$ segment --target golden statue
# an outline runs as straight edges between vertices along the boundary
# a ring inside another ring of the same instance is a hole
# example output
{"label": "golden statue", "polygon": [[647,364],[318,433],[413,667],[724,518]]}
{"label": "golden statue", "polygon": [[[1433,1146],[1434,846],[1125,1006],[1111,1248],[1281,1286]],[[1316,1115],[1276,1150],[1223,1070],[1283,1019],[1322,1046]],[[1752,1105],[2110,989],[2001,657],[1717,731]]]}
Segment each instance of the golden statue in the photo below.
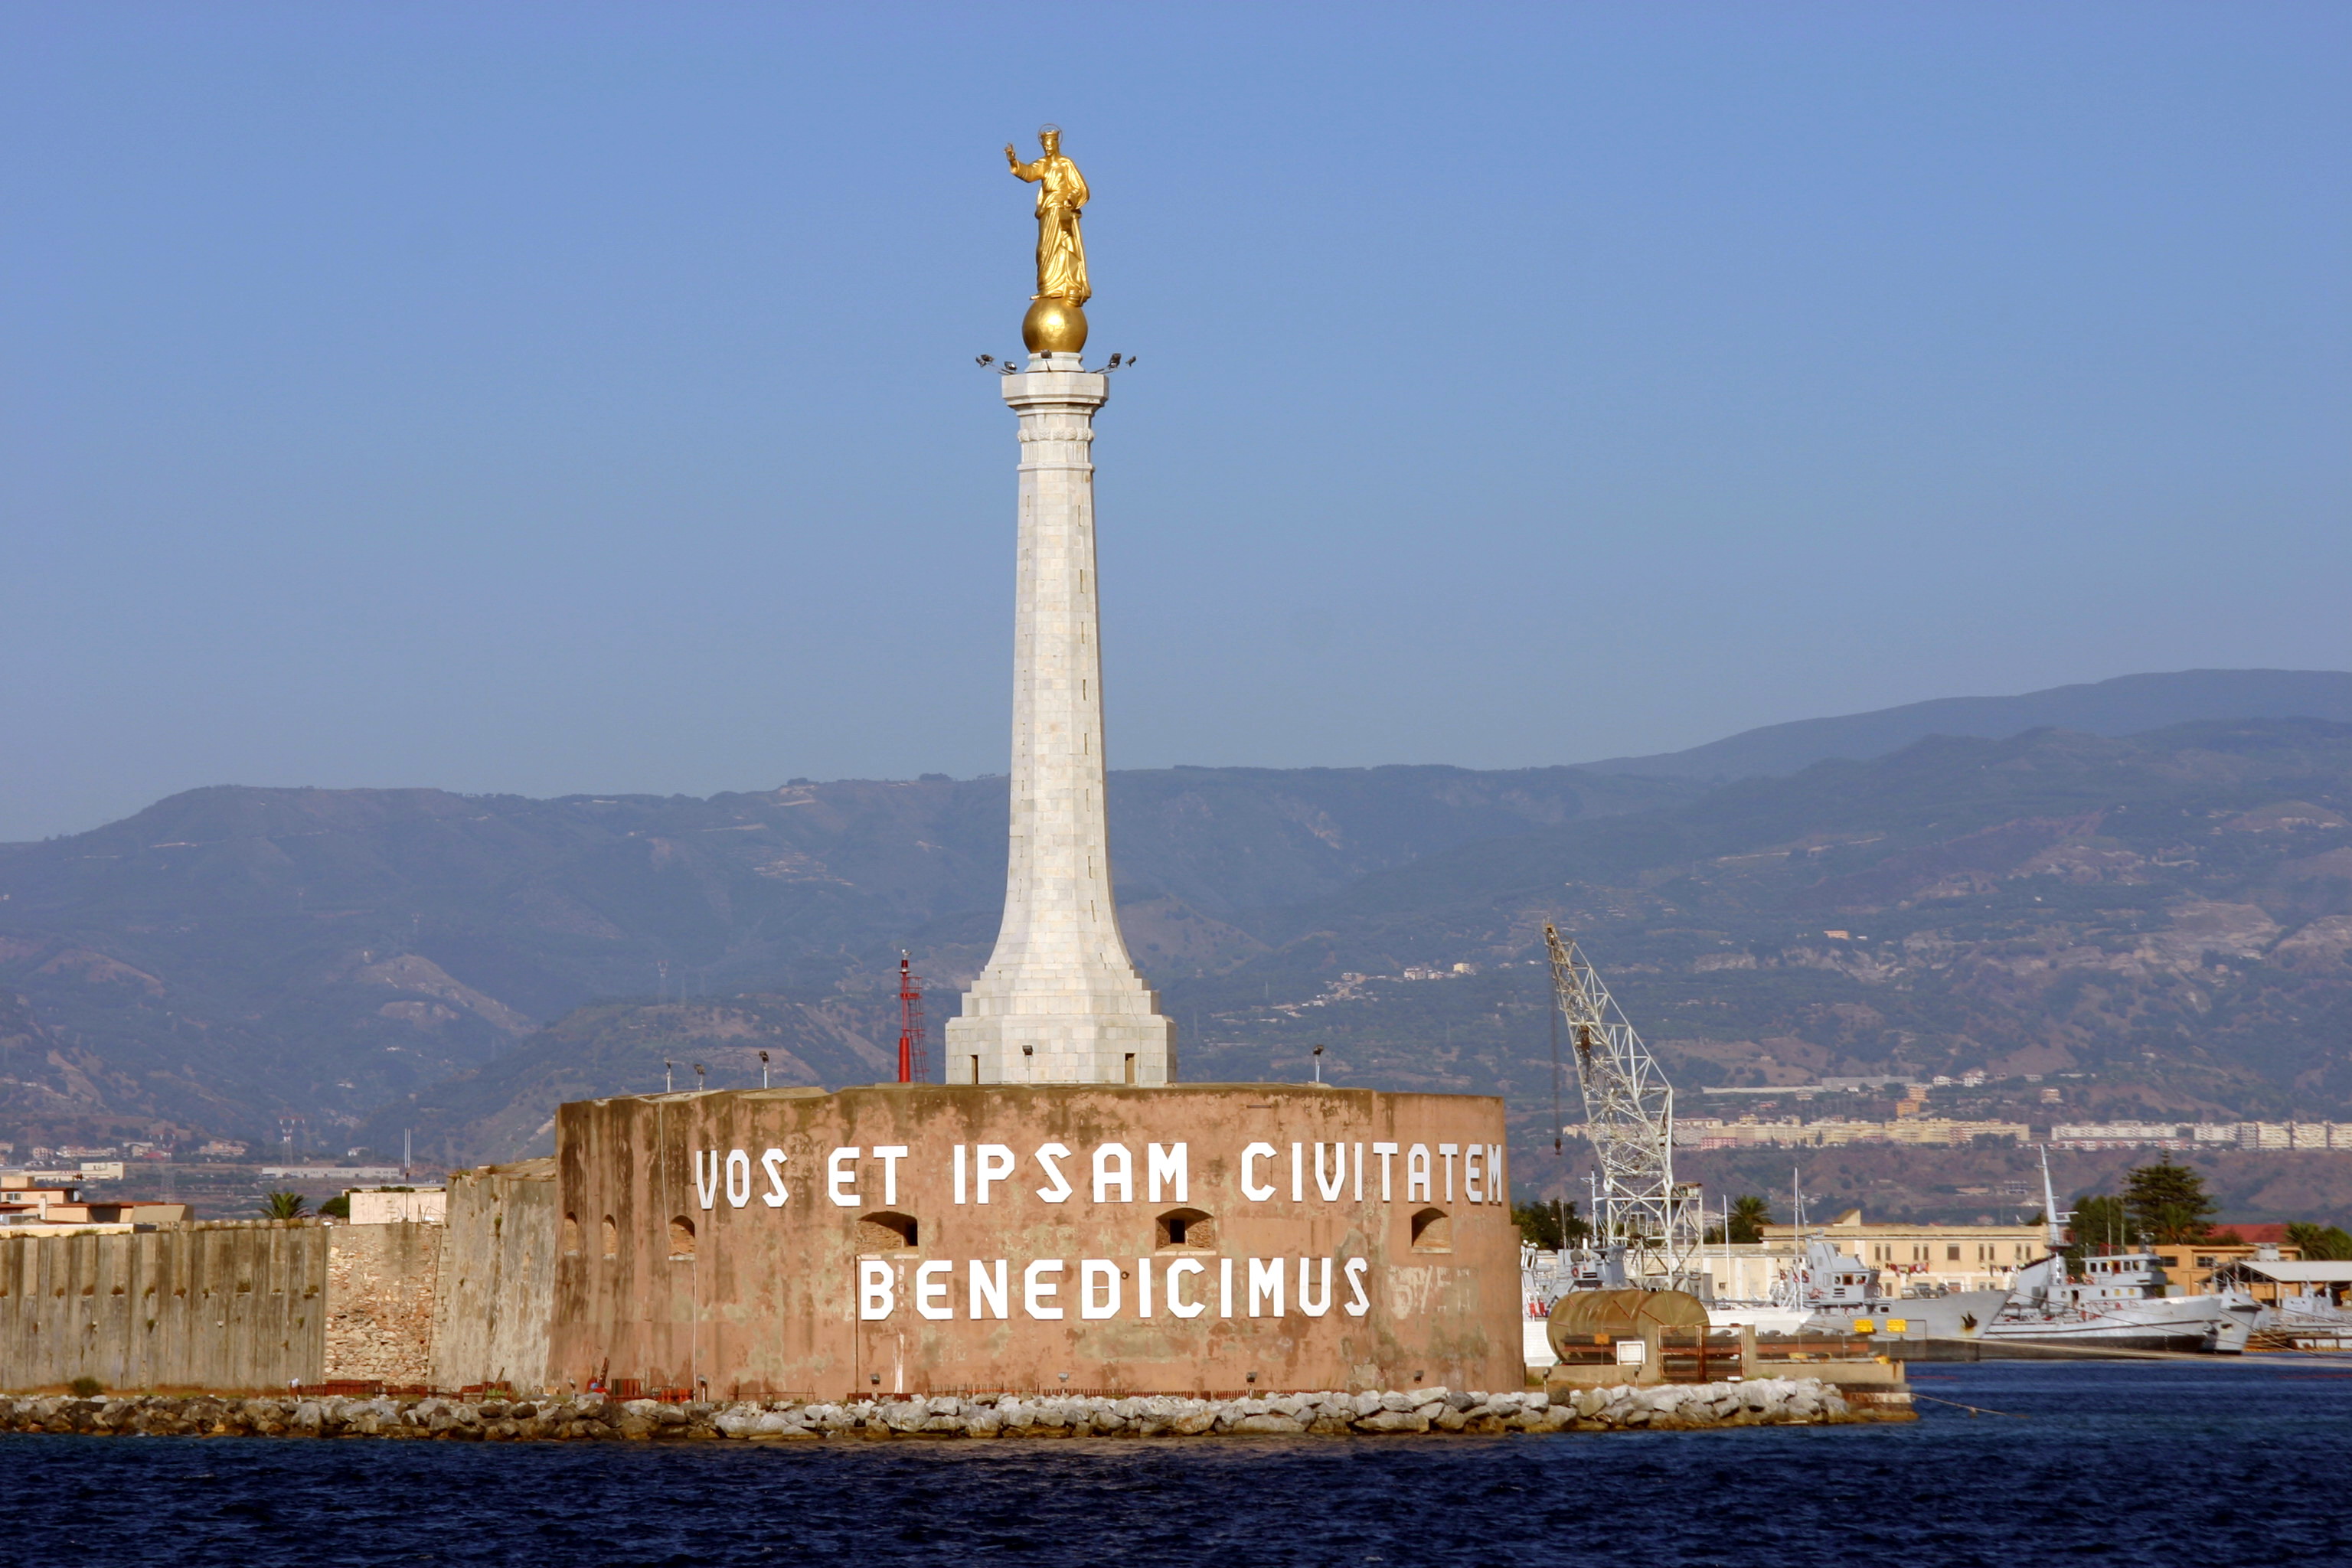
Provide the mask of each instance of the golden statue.
{"label": "golden statue", "polygon": [[1011,143],[1004,149],[1011,173],[1023,181],[1038,184],[1037,292],[1023,324],[1024,344],[1034,353],[1077,353],[1084,345],[1087,329],[1081,307],[1091,298],[1079,217],[1090,192],[1075,163],[1060,151],[1060,128],[1049,124],[1040,129],[1041,158],[1024,164]]}

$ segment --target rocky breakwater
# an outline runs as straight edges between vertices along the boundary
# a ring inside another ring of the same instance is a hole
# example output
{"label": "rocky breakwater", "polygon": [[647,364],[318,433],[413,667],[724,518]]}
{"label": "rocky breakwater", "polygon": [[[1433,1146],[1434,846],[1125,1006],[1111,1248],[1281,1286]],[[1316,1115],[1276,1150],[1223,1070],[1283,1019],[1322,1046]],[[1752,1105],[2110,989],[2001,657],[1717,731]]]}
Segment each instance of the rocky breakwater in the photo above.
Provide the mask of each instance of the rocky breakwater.
{"label": "rocky breakwater", "polygon": [[677,1404],[588,1396],[525,1400],[173,1396],[0,1397],[0,1430],[122,1436],[373,1437],[453,1441],[644,1440],[789,1442],[961,1438],[1180,1437],[1222,1435],[1381,1435],[1691,1429],[1754,1425],[1814,1425],[1912,1418],[1908,1405],[1852,1400],[1818,1380],[1772,1379],[1706,1384],[1592,1388],[1564,1394],[1447,1391],[1286,1394],[1226,1400],[1160,1396],[998,1395]]}

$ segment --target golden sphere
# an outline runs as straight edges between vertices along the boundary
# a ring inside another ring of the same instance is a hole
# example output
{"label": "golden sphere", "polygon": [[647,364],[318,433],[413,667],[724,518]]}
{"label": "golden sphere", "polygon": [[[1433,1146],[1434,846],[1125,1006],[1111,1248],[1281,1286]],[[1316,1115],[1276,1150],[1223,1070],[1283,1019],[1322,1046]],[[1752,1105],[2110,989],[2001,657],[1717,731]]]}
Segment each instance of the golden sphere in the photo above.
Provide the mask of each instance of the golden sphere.
{"label": "golden sphere", "polygon": [[1087,338],[1087,324],[1080,306],[1060,299],[1048,297],[1036,300],[1024,316],[1022,330],[1024,344],[1033,353],[1077,353],[1082,350]]}

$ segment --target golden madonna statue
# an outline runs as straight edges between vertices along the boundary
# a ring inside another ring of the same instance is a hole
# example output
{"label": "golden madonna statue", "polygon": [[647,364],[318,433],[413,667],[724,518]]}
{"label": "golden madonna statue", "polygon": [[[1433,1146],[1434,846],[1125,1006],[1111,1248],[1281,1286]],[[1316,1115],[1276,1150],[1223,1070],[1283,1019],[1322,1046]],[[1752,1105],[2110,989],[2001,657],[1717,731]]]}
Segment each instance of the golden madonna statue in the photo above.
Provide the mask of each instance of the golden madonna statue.
{"label": "golden madonna statue", "polygon": [[1034,162],[1023,163],[1012,143],[1004,149],[1011,173],[1023,181],[1039,184],[1035,209],[1039,226],[1036,258],[1037,291],[1024,324],[1024,342],[1033,352],[1077,352],[1083,345],[1087,330],[1081,308],[1091,297],[1079,217],[1090,193],[1076,163],[1060,151],[1060,128],[1049,124],[1039,131],[1042,155]]}

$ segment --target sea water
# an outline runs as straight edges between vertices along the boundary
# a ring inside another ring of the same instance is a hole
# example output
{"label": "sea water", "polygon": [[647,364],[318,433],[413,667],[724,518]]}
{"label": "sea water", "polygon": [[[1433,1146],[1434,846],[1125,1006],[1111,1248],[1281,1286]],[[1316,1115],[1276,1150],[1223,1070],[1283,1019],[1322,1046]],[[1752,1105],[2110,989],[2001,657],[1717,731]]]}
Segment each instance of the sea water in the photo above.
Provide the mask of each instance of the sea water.
{"label": "sea water", "polygon": [[1907,1426],[1498,1437],[1118,1439],[666,1446],[40,1436],[0,1436],[0,1511],[8,1561],[30,1564],[618,1564],[1068,1563],[1189,1563],[1721,1564],[1728,1568],[1867,1563],[1999,1567],[2104,1560],[2139,1564],[2352,1563],[2352,1363],[2267,1359],[2190,1363],[1994,1363],[1916,1368],[1922,1420]]}

